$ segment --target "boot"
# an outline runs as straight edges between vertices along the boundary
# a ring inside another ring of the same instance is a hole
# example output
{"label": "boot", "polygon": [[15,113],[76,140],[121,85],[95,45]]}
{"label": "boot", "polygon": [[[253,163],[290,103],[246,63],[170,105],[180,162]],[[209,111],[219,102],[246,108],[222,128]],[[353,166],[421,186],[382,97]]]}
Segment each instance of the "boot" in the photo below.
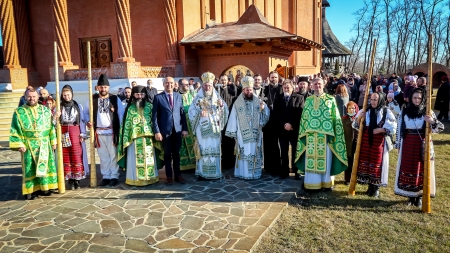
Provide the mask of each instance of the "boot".
{"label": "boot", "polygon": [[407,206],[411,206],[415,204],[416,201],[414,197],[409,197],[409,199],[407,203]]}
{"label": "boot", "polygon": [[365,195],[371,196],[370,195],[372,194],[373,190],[373,185],[372,184],[368,184],[368,188],[366,192],[365,191]]}
{"label": "boot", "polygon": [[74,182],[74,180],[72,179],[68,179],[68,184],[70,189],[73,190],[75,189]]}
{"label": "boot", "polygon": [[72,185],[74,185],[74,189],[79,189],[80,187],[79,180],[74,180],[74,184]]}
{"label": "boot", "polygon": [[414,205],[421,208],[422,206],[422,197],[416,197],[415,200],[416,200],[414,204],[416,204]]}
{"label": "boot", "polygon": [[369,196],[377,198],[379,197],[379,186],[375,185],[371,186],[373,187],[373,189],[370,195]]}

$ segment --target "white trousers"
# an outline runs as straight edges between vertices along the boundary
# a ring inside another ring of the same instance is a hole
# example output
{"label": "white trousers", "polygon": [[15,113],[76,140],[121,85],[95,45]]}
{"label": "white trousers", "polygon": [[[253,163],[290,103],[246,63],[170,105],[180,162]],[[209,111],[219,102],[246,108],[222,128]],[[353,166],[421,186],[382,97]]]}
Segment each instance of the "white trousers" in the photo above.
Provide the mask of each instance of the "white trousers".
{"label": "white trousers", "polygon": [[100,158],[100,166],[101,172],[103,176],[103,179],[119,179],[119,166],[117,163],[117,147],[113,143],[113,135],[98,135],[98,144],[101,146],[97,148],[97,152]]}

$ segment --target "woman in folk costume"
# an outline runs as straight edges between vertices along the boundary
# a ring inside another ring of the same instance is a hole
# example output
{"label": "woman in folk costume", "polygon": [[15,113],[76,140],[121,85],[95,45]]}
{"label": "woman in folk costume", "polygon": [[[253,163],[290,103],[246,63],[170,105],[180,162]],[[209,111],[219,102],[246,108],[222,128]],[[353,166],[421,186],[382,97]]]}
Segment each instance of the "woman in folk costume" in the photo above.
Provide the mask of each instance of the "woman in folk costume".
{"label": "woman in folk costume", "polygon": [[358,106],[355,102],[351,101],[347,104],[345,116],[341,117],[343,126],[345,138],[347,155],[348,159],[348,167],[345,171],[344,180],[345,178],[345,184],[349,186],[353,165],[353,160],[357,142],[357,131],[352,126],[352,125],[356,118],[356,116],[359,110]]}
{"label": "woman in folk costume", "polygon": [[158,173],[156,165],[152,123],[152,105],[148,97],[145,86],[136,85],[132,89],[131,98],[125,110],[122,124],[119,135],[118,154],[118,162],[119,166],[126,169],[126,184],[137,186],[144,186],[155,183],[159,181]]}
{"label": "woman in folk costume", "polygon": [[[422,144],[425,139],[425,133],[426,121],[430,124],[432,133],[438,133],[444,130],[444,125],[438,121],[433,111],[431,111],[431,115],[426,115],[426,92],[420,88],[416,88],[411,93],[409,98],[407,107],[403,109],[398,118],[397,131],[397,139],[395,147],[399,150],[399,156],[397,164],[395,186],[394,190],[395,194],[409,198],[408,205],[422,206],[423,183],[424,167],[423,148]],[[434,163],[434,150],[432,145],[430,148],[431,159],[430,164],[430,176],[431,180],[430,191],[431,197],[435,196],[436,189]]]}
{"label": "woman in folk costume", "polygon": [[197,140],[194,146],[197,162],[196,171],[196,175],[206,179],[217,179],[222,177],[221,166],[221,132],[227,123],[228,117],[228,107],[226,103],[212,86],[215,77],[211,72],[206,72],[201,76],[203,84],[202,83],[202,88],[197,94],[189,108],[189,119],[192,125],[192,128]]}
{"label": "woman in folk costume", "polygon": [[366,195],[373,197],[379,197],[379,186],[387,186],[388,181],[389,163],[389,151],[393,148],[391,136],[395,135],[397,123],[395,116],[385,105],[385,95],[381,92],[376,92],[371,95],[369,111],[367,113],[360,111],[357,115],[357,119],[353,124],[354,128],[359,129],[359,122],[365,116],[365,124],[363,132],[362,140],[358,165],[357,178],[358,182],[369,185]]}
{"label": "woman in folk costume", "polygon": [[66,85],[62,88],[61,95],[61,108],[60,117],[62,138],[63,162],[65,180],[68,180],[69,188],[73,190],[80,188],[79,180],[84,179],[89,172],[88,162],[86,148],[84,140],[86,137],[86,132],[85,121],[82,113],[83,109],[82,106],[73,100],[73,90],[70,85]]}

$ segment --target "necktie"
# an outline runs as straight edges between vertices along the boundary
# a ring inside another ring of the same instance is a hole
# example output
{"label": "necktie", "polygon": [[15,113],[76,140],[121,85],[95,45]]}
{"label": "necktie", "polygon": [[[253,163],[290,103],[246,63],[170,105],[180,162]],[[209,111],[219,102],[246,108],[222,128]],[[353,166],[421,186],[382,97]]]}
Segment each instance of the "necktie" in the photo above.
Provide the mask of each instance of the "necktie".
{"label": "necktie", "polygon": [[173,103],[172,94],[168,94],[169,96],[169,98],[170,108],[173,109]]}

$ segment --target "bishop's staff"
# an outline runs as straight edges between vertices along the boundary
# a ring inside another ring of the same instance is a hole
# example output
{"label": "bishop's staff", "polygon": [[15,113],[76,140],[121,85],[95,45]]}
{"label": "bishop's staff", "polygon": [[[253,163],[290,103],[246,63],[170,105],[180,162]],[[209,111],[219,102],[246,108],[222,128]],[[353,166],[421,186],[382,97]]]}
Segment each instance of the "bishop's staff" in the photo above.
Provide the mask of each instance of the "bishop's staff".
{"label": "bishop's staff", "polygon": [[[426,121],[425,138],[425,150],[424,165],[423,188],[423,196],[422,213],[431,213],[430,198],[430,168],[431,162],[430,155],[430,151],[431,131],[430,124]],[[433,34],[429,33],[428,36],[428,82],[426,88],[427,92],[426,93],[426,115],[431,115],[431,107],[432,81],[432,66],[433,44]]]}
{"label": "bishop's staff", "polygon": [[[360,152],[362,139],[364,128],[364,124],[365,118],[363,117],[359,123],[359,132],[357,142],[357,144],[354,156],[354,160],[351,177],[350,186],[348,192],[349,195],[355,195],[355,189],[357,178],[357,168],[358,170]],[[370,65],[369,72],[368,74],[364,101],[363,106],[363,111],[366,112],[367,110],[368,104],[369,90],[371,86],[371,82],[374,63],[374,60],[376,52],[376,44],[377,40],[375,39],[374,39]]]}
{"label": "bishop's staff", "polygon": [[[65,181],[63,163],[64,165],[63,158],[62,144],[61,142],[62,136],[60,120],[58,119],[56,124],[57,138],[57,148],[56,152],[57,158],[57,166],[58,188],[58,193],[65,193]],[[61,111],[60,105],[61,101],[59,87],[59,75],[58,52],[58,48],[56,40],[54,43],[54,65],[55,83],[55,87],[56,93],[55,91],[56,101],[56,111],[59,112]]]}
{"label": "bishop's staff", "polygon": [[[96,187],[97,185],[96,169],[95,154],[95,136],[94,129],[93,125],[90,129],[90,136],[89,140],[90,148],[90,187]],[[88,74],[89,108],[89,122],[94,122],[93,115],[93,100],[92,77],[91,58],[91,54],[90,41],[87,41],[87,52]]]}

